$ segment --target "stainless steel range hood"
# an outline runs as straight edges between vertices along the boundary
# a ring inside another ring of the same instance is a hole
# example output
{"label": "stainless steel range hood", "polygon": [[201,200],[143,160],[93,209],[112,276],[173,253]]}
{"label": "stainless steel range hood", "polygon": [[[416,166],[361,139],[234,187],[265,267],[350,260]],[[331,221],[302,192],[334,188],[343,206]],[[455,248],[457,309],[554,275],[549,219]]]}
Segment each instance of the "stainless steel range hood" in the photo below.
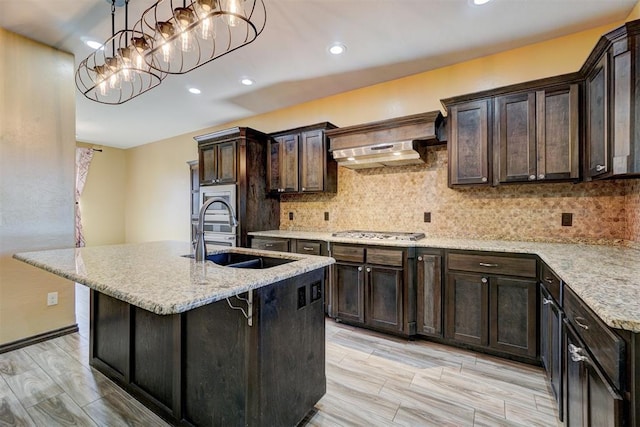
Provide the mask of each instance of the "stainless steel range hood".
{"label": "stainless steel range hood", "polygon": [[444,131],[444,119],[439,111],[425,113],[335,129],[327,130],[326,134],[330,140],[330,150],[338,165],[354,169],[360,169],[377,167],[410,165],[424,163],[426,158],[427,146],[446,142],[446,138],[442,138]]}
{"label": "stainless steel range hood", "polygon": [[354,169],[359,169],[388,166],[399,166],[425,163],[424,158],[426,155],[426,147],[418,141],[409,141],[411,140],[391,143],[383,143],[374,145],[336,150],[332,152],[334,158],[340,166],[348,167]]}

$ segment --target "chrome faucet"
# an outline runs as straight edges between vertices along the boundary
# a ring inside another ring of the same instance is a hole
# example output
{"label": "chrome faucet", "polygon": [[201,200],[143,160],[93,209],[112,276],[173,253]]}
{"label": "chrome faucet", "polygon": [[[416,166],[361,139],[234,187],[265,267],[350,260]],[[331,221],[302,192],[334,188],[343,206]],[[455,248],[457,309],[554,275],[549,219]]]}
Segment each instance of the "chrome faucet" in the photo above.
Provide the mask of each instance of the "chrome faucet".
{"label": "chrome faucet", "polygon": [[207,200],[200,209],[199,214],[197,231],[196,236],[195,259],[197,261],[204,261],[206,257],[206,245],[204,239],[204,219],[206,210],[214,203],[218,202],[223,204],[229,210],[229,225],[235,228],[238,224],[233,207],[229,203],[227,200],[219,197],[214,197]]}

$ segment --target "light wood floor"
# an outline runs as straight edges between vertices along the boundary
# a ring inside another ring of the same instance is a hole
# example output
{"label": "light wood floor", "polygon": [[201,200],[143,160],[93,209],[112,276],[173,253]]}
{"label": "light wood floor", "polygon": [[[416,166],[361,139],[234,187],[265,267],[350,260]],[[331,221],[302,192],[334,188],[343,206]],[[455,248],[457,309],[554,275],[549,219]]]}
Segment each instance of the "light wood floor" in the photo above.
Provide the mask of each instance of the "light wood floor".
{"label": "light wood floor", "polygon": [[[409,341],[339,324],[327,319],[327,393],[302,425],[318,426],[560,426],[551,396],[542,369],[419,340]],[[77,286],[78,301],[77,316],[80,332],[0,355],[0,426],[166,426],[164,422],[88,365],[88,293],[85,287]]]}

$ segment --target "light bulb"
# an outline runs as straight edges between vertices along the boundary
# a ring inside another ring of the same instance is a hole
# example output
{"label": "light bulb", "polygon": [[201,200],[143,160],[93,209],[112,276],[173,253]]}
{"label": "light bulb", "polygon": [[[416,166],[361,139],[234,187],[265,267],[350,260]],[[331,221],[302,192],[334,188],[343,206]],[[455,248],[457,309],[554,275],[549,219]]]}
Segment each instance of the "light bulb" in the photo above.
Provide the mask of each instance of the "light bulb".
{"label": "light bulb", "polygon": [[194,4],[194,9],[199,17],[203,19],[213,12],[217,6],[217,0],[197,0]]}
{"label": "light bulb", "polygon": [[118,72],[114,72],[109,78],[109,88],[112,89],[119,89],[120,87],[120,77]]}
{"label": "light bulb", "polygon": [[100,94],[100,95],[105,96],[108,94],[108,85],[106,80],[103,80],[98,86]]}
{"label": "light bulb", "polygon": [[155,41],[160,47],[162,55],[162,59],[166,64],[170,61],[172,52],[170,38],[174,36],[175,32],[173,24],[169,22],[158,22],[156,26],[157,33],[155,37]]}
{"label": "light bulb", "polygon": [[140,70],[145,68],[145,63],[144,58],[141,54],[137,53],[134,58],[134,64],[135,68]]}
{"label": "light bulb", "polygon": [[199,32],[200,38],[204,40],[208,40],[216,37],[215,21],[213,17],[208,18],[204,19],[200,22],[200,27]]}
{"label": "light bulb", "polygon": [[165,63],[169,62],[171,58],[171,47],[170,43],[166,42],[164,42],[161,47],[162,54],[162,58]]}
{"label": "light bulb", "polygon": [[181,32],[179,39],[179,43],[180,49],[184,52],[189,52],[193,50],[194,48],[194,44],[193,37],[190,31],[185,31]]}
{"label": "light bulb", "polygon": [[234,27],[238,25],[243,20],[233,15],[240,15],[244,16],[242,9],[242,0],[224,0],[224,11],[229,13],[223,15],[225,20],[229,26]]}

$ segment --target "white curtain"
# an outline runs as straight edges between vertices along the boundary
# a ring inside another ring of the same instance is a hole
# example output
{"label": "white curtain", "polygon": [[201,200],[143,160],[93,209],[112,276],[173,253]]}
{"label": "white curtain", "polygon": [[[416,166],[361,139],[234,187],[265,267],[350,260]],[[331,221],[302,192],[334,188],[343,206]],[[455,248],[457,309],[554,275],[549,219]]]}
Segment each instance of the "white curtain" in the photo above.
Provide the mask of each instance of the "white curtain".
{"label": "white curtain", "polygon": [[79,201],[85,185],[89,168],[94,152],[92,148],[76,148],[76,175],[75,198],[76,209],[75,210],[75,241],[76,247],[85,247],[85,242],[82,229],[81,216],[79,205]]}

